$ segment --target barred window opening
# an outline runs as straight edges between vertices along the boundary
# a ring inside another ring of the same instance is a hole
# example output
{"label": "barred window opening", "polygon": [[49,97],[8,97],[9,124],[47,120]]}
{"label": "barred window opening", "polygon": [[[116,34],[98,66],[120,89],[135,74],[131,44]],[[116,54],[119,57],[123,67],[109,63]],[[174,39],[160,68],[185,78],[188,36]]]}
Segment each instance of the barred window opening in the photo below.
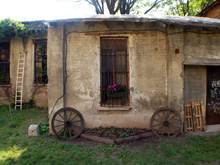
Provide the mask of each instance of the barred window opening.
{"label": "barred window opening", "polygon": [[101,38],[101,106],[128,106],[129,104],[129,82],[128,84],[129,78],[128,58],[127,47],[127,38],[116,38],[118,37],[112,38],[108,38],[104,37],[106,38]]}
{"label": "barred window opening", "polygon": [[2,42],[4,43],[0,43],[0,85],[6,85],[10,84],[10,42]]}
{"label": "barred window opening", "polygon": [[34,80],[35,84],[47,84],[48,80],[47,71],[47,41],[46,39],[43,39],[39,40],[34,40],[35,52],[34,68],[35,71],[34,76],[35,79]]}

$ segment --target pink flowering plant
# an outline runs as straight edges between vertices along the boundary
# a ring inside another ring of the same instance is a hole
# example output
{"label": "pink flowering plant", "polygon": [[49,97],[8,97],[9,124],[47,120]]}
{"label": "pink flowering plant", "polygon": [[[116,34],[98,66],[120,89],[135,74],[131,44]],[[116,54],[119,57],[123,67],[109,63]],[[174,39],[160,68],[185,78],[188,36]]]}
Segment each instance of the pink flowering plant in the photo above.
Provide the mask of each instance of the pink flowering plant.
{"label": "pink flowering plant", "polygon": [[129,88],[125,85],[115,84],[113,85],[109,85],[107,89],[107,93],[109,94],[123,92],[127,92],[127,88]]}

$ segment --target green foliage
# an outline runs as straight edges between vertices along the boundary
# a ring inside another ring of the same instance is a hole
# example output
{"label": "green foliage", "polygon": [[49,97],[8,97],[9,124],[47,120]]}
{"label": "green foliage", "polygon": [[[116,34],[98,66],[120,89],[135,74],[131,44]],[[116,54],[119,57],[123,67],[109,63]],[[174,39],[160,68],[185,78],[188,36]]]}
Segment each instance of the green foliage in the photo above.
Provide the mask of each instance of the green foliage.
{"label": "green foliage", "polygon": [[[214,0],[164,0],[156,5],[154,8],[155,11],[159,12],[160,10],[160,13],[162,8],[165,13],[166,15],[170,15],[187,16],[195,16],[201,12],[204,8],[216,1]],[[133,9],[132,7],[132,12],[138,14],[143,14],[144,12],[143,8],[144,9],[153,5],[154,4],[154,0],[150,0],[146,1],[138,0],[135,5]]]}
{"label": "green foliage", "polygon": [[26,108],[32,108],[36,106],[35,102],[32,97],[31,99],[29,99],[27,103]]}
{"label": "green foliage", "polygon": [[147,129],[130,128],[122,128],[112,127],[114,126],[110,127],[103,127],[101,126],[97,128],[88,129],[90,128],[84,130],[86,131],[84,132],[97,135],[103,137],[120,138],[132,136],[148,132],[150,131]]}
{"label": "green foliage", "polygon": [[171,0],[167,0],[162,4],[160,5],[166,5],[170,8],[169,9],[166,13],[167,15],[171,15],[188,16],[194,16],[200,13],[204,8],[208,6],[216,0],[184,0],[186,1],[181,0],[177,0],[175,1]]}
{"label": "green foliage", "polygon": [[45,25],[40,24],[36,23],[32,23],[26,24],[19,21],[16,21],[12,19],[8,18],[7,19],[1,20],[0,21],[0,41],[6,38],[10,38],[16,36],[16,37],[20,37],[24,38],[30,36],[34,36],[36,37],[46,33],[47,31],[47,26]]}
{"label": "green foliage", "polygon": [[25,25],[18,21],[13,20],[9,18],[2,20],[0,20],[0,40],[1,40],[8,37],[14,36],[18,36],[21,32],[21,31],[25,30]]}
{"label": "green foliage", "polygon": [[41,135],[46,134],[50,133],[49,132],[49,122],[48,124],[49,120],[48,119],[46,120],[42,123],[39,124],[39,130]]}

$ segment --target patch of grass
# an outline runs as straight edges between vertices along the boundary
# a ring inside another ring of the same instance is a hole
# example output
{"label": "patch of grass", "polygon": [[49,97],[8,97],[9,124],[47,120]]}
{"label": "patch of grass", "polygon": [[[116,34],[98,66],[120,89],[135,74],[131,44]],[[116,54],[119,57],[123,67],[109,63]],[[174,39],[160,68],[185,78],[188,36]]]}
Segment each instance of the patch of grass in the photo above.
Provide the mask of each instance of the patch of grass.
{"label": "patch of grass", "polygon": [[[137,145],[135,151],[132,145],[128,144],[118,145],[109,145],[99,144],[90,146],[89,144],[72,143],[63,141],[48,137],[47,133],[37,137],[29,137],[27,134],[29,125],[40,123],[43,125],[48,126],[46,120],[48,116],[47,111],[39,109],[37,110],[28,109],[15,111],[12,112],[13,117],[13,121],[11,121],[9,111],[7,106],[0,106],[0,164],[78,164],[106,164],[111,164],[115,165],[122,164],[197,164],[220,164],[220,135],[214,136],[209,138],[205,137],[189,136],[185,141],[180,143],[174,139],[172,140],[166,140],[162,139],[158,140],[158,144],[153,146],[151,143],[144,143],[141,145]],[[115,128],[110,131],[111,133]],[[47,128],[45,128],[46,132]]]}
{"label": "patch of grass", "polygon": [[105,145],[107,144],[102,144],[98,145],[98,147],[99,151],[105,154],[111,154],[118,149],[117,145],[115,144]]}

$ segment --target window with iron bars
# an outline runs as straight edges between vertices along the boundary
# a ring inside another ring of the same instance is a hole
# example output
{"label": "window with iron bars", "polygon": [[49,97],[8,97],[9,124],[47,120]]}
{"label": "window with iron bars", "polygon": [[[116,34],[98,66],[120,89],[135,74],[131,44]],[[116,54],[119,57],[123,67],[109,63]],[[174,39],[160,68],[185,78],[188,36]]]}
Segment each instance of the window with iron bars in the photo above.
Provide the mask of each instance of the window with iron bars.
{"label": "window with iron bars", "polygon": [[47,40],[45,39],[40,39],[38,40],[33,40],[34,44],[34,51],[34,83],[36,84],[47,84],[48,80],[47,71]]}
{"label": "window with iron bars", "polygon": [[130,94],[129,87],[129,55],[127,51],[127,37],[102,37],[101,40],[101,50],[100,52],[101,56],[100,61],[101,59],[101,90],[100,88],[101,96],[101,103],[100,101],[101,106],[111,106],[115,107],[120,106],[128,106],[129,104],[129,92]]}
{"label": "window with iron bars", "polygon": [[10,84],[10,42],[4,42],[0,43],[0,85],[6,85]]}

